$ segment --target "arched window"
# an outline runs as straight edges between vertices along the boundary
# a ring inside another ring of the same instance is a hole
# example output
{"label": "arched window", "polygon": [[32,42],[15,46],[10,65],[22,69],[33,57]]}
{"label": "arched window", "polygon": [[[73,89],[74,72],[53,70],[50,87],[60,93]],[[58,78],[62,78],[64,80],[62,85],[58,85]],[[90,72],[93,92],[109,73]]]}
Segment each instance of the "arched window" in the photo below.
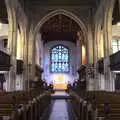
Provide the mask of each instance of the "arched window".
{"label": "arched window", "polygon": [[69,62],[69,49],[66,47],[62,45],[58,45],[54,47],[53,47],[50,52],[50,62],[51,62],[50,66],[50,70],[53,74],[53,72],[58,73],[68,73],[69,71],[69,65],[70,67]]}

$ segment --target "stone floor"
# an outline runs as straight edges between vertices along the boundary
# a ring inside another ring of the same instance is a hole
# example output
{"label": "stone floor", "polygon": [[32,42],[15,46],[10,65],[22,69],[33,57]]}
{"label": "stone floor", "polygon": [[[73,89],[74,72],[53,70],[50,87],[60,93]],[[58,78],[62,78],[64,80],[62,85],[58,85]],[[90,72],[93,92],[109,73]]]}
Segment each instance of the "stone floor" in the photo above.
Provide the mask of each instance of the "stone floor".
{"label": "stone floor", "polygon": [[52,106],[51,113],[49,116],[49,119],[47,120],[75,120],[73,116],[75,116],[71,114],[73,114],[72,109],[70,105],[70,102],[69,101],[71,100],[65,99],[64,100],[64,96],[66,98],[66,95],[68,98],[69,95],[63,91],[56,91],[55,94],[51,95],[55,97],[56,96],[62,96],[62,99],[55,99],[53,100],[54,102]]}
{"label": "stone floor", "polygon": [[65,96],[69,96],[66,92],[61,90],[62,91],[57,91],[52,95],[55,96],[59,96],[57,95],[63,96],[64,95]]}
{"label": "stone floor", "polygon": [[62,100],[58,99],[60,100],[55,100],[55,102],[52,109],[51,113],[49,117],[49,120],[69,120],[69,118],[67,108],[67,104],[65,100],[61,99]]}

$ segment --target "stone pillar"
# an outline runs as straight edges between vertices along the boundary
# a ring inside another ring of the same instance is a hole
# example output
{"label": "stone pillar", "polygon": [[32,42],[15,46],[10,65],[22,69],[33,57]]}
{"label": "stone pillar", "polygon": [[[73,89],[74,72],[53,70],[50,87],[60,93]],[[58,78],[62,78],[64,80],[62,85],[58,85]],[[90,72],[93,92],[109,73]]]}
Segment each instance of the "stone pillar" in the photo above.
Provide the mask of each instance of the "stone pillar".
{"label": "stone pillar", "polygon": [[[98,52],[99,53],[98,56],[99,60],[103,58],[104,58],[103,45],[103,30],[101,30],[102,22],[101,20],[99,27],[99,31],[98,35],[99,33],[98,38],[98,49],[99,47]],[[98,80],[100,85],[98,86],[100,86],[100,90],[105,90],[105,84],[104,73],[100,73],[99,71],[98,76]],[[104,69],[104,63],[103,64],[103,69]],[[104,62],[104,60],[102,61]],[[103,71],[104,71],[104,70],[103,70]]]}
{"label": "stone pillar", "polygon": [[109,56],[112,52],[112,43],[111,45],[112,39],[112,13],[115,0],[114,2],[114,0],[108,1],[110,0],[106,0],[104,4],[104,25],[103,29],[104,45],[104,70],[105,86],[105,90],[108,91],[114,91],[114,80],[112,76],[113,76],[110,70],[109,64],[110,66],[110,60]]}
{"label": "stone pillar", "polygon": [[94,90],[104,90],[104,78],[102,74],[100,72],[99,74],[98,67],[99,62],[98,64],[98,62],[101,58],[102,60],[101,56],[101,52],[102,50],[100,40],[101,42],[101,23],[102,25],[100,16],[98,16],[96,21],[97,23],[96,22],[95,35],[95,42],[94,47],[95,45],[94,50],[95,55],[94,56],[95,60],[94,58],[95,72],[95,83],[96,89]]}
{"label": "stone pillar", "polygon": [[[89,66],[90,68],[93,62],[93,35],[92,30],[92,26],[89,22],[88,27],[87,37],[86,46],[86,57],[87,61],[86,59],[87,64],[86,62],[87,66],[87,69],[90,69]],[[93,78],[91,78],[90,74],[89,76],[87,71],[87,73],[87,79],[86,77],[87,81],[86,80],[87,84],[87,90],[93,90],[94,88],[94,83]]]}
{"label": "stone pillar", "polygon": [[41,47],[40,54],[41,54],[40,57],[41,57],[40,62],[41,67],[43,68],[44,64],[44,44],[42,38],[40,40]]}
{"label": "stone pillar", "polygon": [[[22,60],[21,63],[23,60],[23,50],[24,42],[23,44],[24,40],[24,35],[22,34],[24,34],[22,30],[23,29],[18,29],[17,33],[18,31],[17,36],[17,54],[16,59],[18,60]],[[16,76],[16,90],[23,90],[23,72],[22,72],[18,74]]]}
{"label": "stone pillar", "polygon": [[93,46],[94,50],[94,69],[95,67],[94,72],[94,90],[99,90],[99,86],[100,88],[99,83],[98,78],[99,80],[98,76],[98,72],[97,68],[98,68],[97,64],[98,58],[98,41],[97,37],[98,31],[98,23],[95,24],[94,38],[94,44],[93,42],[94,48]]}
{"label": "stone pillar", "polygon": [[33,30],[33,28],[34,27],[30,26],[31,27],[29,33],[29,40],[28,47],[29,45],[28,52],[28,59],[29,57],[28,62],[29,66],[28,67],[28,79],[29,83],[27,84],[30,84],[31,88],[33,86],[31,86],[33,81],[35,81],[35,75],[36,67],[35,69],[36,55],[36,35]]}
{"label": "stone pillar", "polygon": [[93,25],[89,24],[88,27],[87,39],[86,46],[86,50],[87,62],[86,60],[87,64],[92,64],[93,62],[93,39],[92,26]]}
{"label": "stone pillar", "polygon": [[41,40],[41,34],[39,32],[36,36],[36,64],[40,66],[40,68],[43,61],[41,61],[43,57],[43,44]]}
{"label": "stone pillar", "polygon": [[35,81],[35,75],[36,67],[35,69],[36,63],[36,35],[38,34],[34,34],[33,38],[34,36],[34,38],[32,42],[33,43],[32,48],[32,80]]}
{"label": "stone pillar", "polygon": [[[40,67],[43,68],[44,68],[44,45],[41,34],[40,32],[40,38],[39,39],[40,43],[39,47],[40,45],[40,56],[39,54],[40,58]],[[41,78],[43,81],[44,79],[44,73],[43,71]]]}
{"label": "stone pillar", "polygon": [[16,1],[18,0],[11,0],[13,1],[7,0],[5,0],[5,1],[7,8],[8,15],[9,25],[8,40],[8,44],[9,52],[11,56],[11,67],[9,73],[9,79],[8,84],[7,86],[9,91],[14,91],[16,88],[16,52],[17,48],[16,50],[17,44],[17,22],[16,13],[17,3]]}
{"label": "stone pillar", "polygon": [[[78,70],[82,64],[82,46],[83,38],[82,40],[83,36],[82,31],[78,31],[77,34],[76,46],[76,50],[77,56],[75,57],[77,57],[75,61],[76,63],[76,70]],[[79,75],[80,76],[78,72],[76,72],[76,79],[79,79]]]}
{"label": "stone pillar", "polygon": [[[76,43],[76,50],[77,56],[75,57],[77,57],[75,61],[76,63],[76,69],[77,71],[80,67],[82,63],[82,52],[81,41],[78,39]],[[76,79],[79,79],[79,75],[76,71]]]}
{"label": "stone pillar", "polygon": [[[34,39],[33,35],[34,37],[32,29],[30,29],[29,34],[28,47],[28,59],[29,57],[28,62],[28,79],[29,83],[27,84],[30,84],[30,87],[33,80],[34,80],[35,72],[35,62],[34,64],[32,63],[36,61],[33,59],[35,59],[35,55],[33,55],[33,50],[34,44],[33,46]],[[34,58],[33,58],[33,57],[34,57]]]}
{"label": "stone pillar", "polygon": [[77,49],[76,53],[77,51],[77,62],[76,60],[77,63],[76,68],[79,69],[81,64],[82,64],[82,36],[83,36],[81,31],[77,33],[77,40],[76,45]]}
{"label": "stone pillar", "polygon": [[24,35],[23,33],[24,37],[24,48],[23,57],[24,65],[23,78],[23,90],[29,90],[29,84],[28,71],[29,73],[28,68],[28,32],[30,31],[27,31],[27,24],[23,30]]}

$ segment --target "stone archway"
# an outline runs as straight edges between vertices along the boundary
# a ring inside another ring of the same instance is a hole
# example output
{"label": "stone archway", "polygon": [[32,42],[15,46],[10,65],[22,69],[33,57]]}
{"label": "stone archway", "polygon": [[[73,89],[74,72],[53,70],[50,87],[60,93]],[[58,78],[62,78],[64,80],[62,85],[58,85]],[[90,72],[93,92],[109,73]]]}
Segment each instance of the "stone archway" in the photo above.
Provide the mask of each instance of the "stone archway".
{"label": "stone archway", "polygon": [[87,29],[85,25],[80,19],[80,18],[77,17],[77,16],[70,12],[66,10],[62,9],[58,9],[56,10],[51,12],[44,16],[38,23],[34,29],[34,35],[35,35],[46,21],[48,21],[48,20],[56,15],[57,15],[61,14],[66,16],[70,18],[76,22],[80,27],[82,31],[84,36],[84,40],[86,40],[86,35],[85,37],[87,30]]}
{"label": "stone archway", "polygon": [[86,44],[87,34],[86,36],[87,32],[87,28],[83,22],[84,21],[79,20],[81,19],[79,18],[71,12],[68,11],[63,9],[59,9],[55,10],[51,12],[46,15],[38,22],[33,31],[33,37],[34,43],[35,41],[33,48],[33,53],[35,51],[35,47],[34,49],[35,45],[36,41],[35,43],[36,40],[36,38],[35,38],[40,29],[45,22],[46,22],[51,18],[57,15],[61,14],[66,16],[70,18],[77,23],[79,27],[80,27],[83,34],[83,41],[85,42],[82,42]]}
{"label": "stone archway", "polygon": [[66,10],[62,9],[58,9],[56,10],[55,10],[49,13],[42,18],[34,28],[33,33],[34,46],[33,46],[33,52],[35,52],[35,48],[34,48],[35,47],[36,39],[37,38],[35,38],[40,29],[45,22],[46,22],[51,18],[57,15],[61,14],[66,16],[70,18],[78,24],[82,31],[84,40],[85,42],[87,38],[86,34],[87,32],[87,27],[85,25],[80,19],[80,18],[77,17],[77,16],[70,12]]}
{"label": "stone archway", "polygon": [[[35,54],[34,54],[36,51],[35,45],[36,43],[36,38],[37,34],[44,23],[45,23],[51,18],[55,16],[60,14],[63,15],[67,16],[68,17],[77,23],[79,27],[80,27],[83,34],[83,39],[85,44],[87,37],[86,32],[87,34],[87,29],[85,25],[80,19],[80,18],[77,17],[77,16],[70,12],[66,10],[62,9],[58,9],[56,10],[51,12],[44,16],[38,23],[34,28],[33,33],[33,41],[34,39],[33,44],[33,56],[32,54],[33,58],[32,56],[33,59],[32,70],[35,71],[34,67],[35,65],[35,59],[38,59],[36,58],[35,58]],[[33,79],[35,75],[34,73],[33,77]]]}

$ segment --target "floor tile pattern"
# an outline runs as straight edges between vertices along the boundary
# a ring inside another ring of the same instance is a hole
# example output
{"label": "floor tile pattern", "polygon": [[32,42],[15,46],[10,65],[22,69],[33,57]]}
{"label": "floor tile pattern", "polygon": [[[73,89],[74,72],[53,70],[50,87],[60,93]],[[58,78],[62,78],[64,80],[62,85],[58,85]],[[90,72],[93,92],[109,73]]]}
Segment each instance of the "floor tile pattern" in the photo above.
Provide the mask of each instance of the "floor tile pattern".
{"label": "floor tile pattern", "polygon": [[[50,115],[49,120],[69,120],[68,112],[67,107],[67,103],[65,99],[57,99],[59,100],[56,99],[52,108],[52,111]],[[62,91],[59,91],[55,92],[54,96],[62,95],[67,96],[68,96],[68,94]]]}

